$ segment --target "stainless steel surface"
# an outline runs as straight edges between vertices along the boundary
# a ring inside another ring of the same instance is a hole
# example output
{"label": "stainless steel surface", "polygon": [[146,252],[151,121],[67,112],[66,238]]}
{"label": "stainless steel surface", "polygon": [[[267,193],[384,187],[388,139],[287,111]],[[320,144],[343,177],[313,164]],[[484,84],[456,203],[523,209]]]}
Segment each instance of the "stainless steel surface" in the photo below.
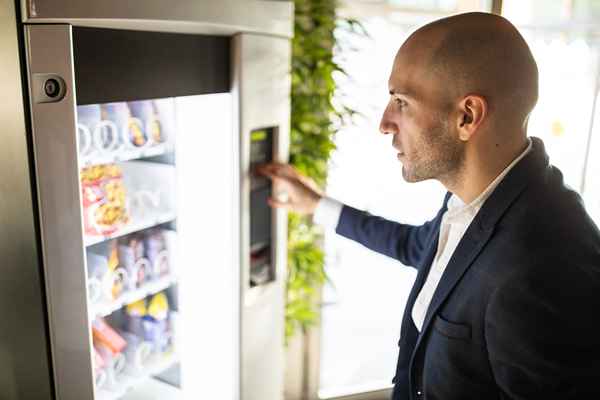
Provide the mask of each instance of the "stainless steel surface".
{"label": "stainless steel surface", "polygon": [[32,125],[42,241],[42,249],[45,272],[48,310],[57,393],[60,400],[80,400],[93,399],[94,386],[91,357],[91,339],[87,308],[86,277],[80,196],[80,187],[77,144],[71,27],[67,25],[39,26],[26,26],[26,42],[30,87],[36,74],[56,74],[66,82],[66,94],[60,102],[41,103],[31,100]]}
{"label": "stainless steel surface", "polygon": [[24,23],[67,23],[77,26],[89,26],[107,28],[227,35],[231,35],[242,32],[259,33],[287,37],[291,37],[293,33],[293,2],[285,1],[243,0],[180,0],[168,4],[163,0],[144,0],[143,2],[132,0],[75,1],[71,0],[22,0],[22,4]]}
{"label": "stainless steel surface", "polygon": [[0,265],[0,314],[3,318],[0,333],[0,397],[7,400],[52,399],[52,384],[43,300],[41,269],[35,231],[35,211],[32,200],[27,138],[23,101],[23,89],[21,85],[21,66],[19,60],[19,45],[17,37],[17,22],[14,0],[0,0],[0,69],[4,77],[0,99],[0,118],[2,129],[2,144],[0,148],[0,170],[4,172],[0,184],[0,255],[2,261]]}
{"label": "stainless steel surface", "polygon": [[276,127],[275,153],[274,158],[279,161],[287,162],[289,145],[290,91],[290,66],[291,48],[288,39],[249,34],[242,34],[234,37],[233,45],[234,79],[233,91],[238,100],[240,141],[241,229],[240,245],[242,250],[241,267],[241,394],[241,400],[281,400],[283,396],[284,291],[287,255],[286,247],[287,237],[287,214],[280,210],[274,212],[274,254],[276,281],[250,289],[249,282],[250,261],[249,256],[249,211],[250,175],[249,166],[250,132],[257,128]]}

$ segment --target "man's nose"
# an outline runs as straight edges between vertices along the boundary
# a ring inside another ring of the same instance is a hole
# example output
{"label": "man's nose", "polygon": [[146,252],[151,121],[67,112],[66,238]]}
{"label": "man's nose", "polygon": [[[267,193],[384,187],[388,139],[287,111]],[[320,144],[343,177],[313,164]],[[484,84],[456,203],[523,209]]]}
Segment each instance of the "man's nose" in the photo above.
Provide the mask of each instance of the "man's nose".
{"label": "man's nose", "polygon": [[379,126],[379,131],[383,134],[392,134],[396,133],[396,125],[390,120],[389,115],[389,107],[386,107],[381,118]]}

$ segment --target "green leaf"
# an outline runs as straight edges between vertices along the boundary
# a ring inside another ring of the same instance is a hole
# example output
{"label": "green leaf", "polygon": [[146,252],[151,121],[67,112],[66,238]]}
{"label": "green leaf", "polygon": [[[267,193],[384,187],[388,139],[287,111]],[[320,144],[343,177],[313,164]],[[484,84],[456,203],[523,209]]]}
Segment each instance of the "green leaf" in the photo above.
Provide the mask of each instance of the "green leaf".
{"label": "green leaf", "polygon": [[[368,34],[359,21],[352,19],[338,19],[336,14],[337,0],[295,0],[294,37],[292,41],[291,86],[290,162],[302,173],[312,178],[320,185],[324,185],[327,178],[327,166],[330,155],[335,148],[334,137],[339,127],[351,122],[357,112],[343,104],[334,104],[333,100],[338,78],[350,79],[347,73],[334,59],[334,51],[340,47],[335,34],[335,29],[342,29],[367,38]],[[300,330],[306,330],[318,321],[318,289],[329,280],[324,268],[325,254],[318,244],[322,242],[321,231],[312,225],[310,218],[290,213],[288,219],[288,271],[286,285],[285,334],[286,342]]]}

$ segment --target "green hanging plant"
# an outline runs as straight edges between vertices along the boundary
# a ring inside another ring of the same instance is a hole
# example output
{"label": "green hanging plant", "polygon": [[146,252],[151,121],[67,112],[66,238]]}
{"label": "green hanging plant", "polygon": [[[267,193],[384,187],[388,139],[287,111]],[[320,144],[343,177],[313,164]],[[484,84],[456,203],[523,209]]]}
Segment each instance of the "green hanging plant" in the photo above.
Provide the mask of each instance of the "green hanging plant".
{"label": "green hanging plant", "polygon": [[[334,50],[337,46],[334,30],[340,26],[356,33],[367,34],[356,20],[338,20],[336,16],[337,1],[333,0],[295,0],[295,32],[292,44],[292,65],[290,163],[305,175],[311,177],[321,186],[325,184],[327,176],[327,165],[331,153],[335,148],[333,138],[339,127],[357,112],[342,105],[336,105],[332,102],[336,86],[334,78],[335,73],[346,73],[334,60]],[[312,225],[311,217],[304,217],[290,213],[288,224],[288,270],[286,298],[285,326],[286,340],[290,338],[299,330],[304,330],[315,323],[318,317],[318,305],[316,299],[320,288],[327,279],[324,269],[324,253],[321,247],[322,234],[318,228]]]}

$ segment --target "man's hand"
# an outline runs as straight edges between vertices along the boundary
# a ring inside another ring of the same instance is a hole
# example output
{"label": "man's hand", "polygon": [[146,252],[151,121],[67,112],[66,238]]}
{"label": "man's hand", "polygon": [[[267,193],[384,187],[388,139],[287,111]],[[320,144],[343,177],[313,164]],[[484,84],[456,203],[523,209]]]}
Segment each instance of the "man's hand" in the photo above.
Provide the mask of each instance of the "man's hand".
{"label": "man's hand", "polygon": [[300,174],[297,170],[288,164],[274,163],[259,165],[255,172],[271,179],[274,183],[273,190],[273,197],[269,198],[268,202],[271,207],[282,208],[303,215],[313,214],[319,201],[323,196],[321,191],[313,180]]}

